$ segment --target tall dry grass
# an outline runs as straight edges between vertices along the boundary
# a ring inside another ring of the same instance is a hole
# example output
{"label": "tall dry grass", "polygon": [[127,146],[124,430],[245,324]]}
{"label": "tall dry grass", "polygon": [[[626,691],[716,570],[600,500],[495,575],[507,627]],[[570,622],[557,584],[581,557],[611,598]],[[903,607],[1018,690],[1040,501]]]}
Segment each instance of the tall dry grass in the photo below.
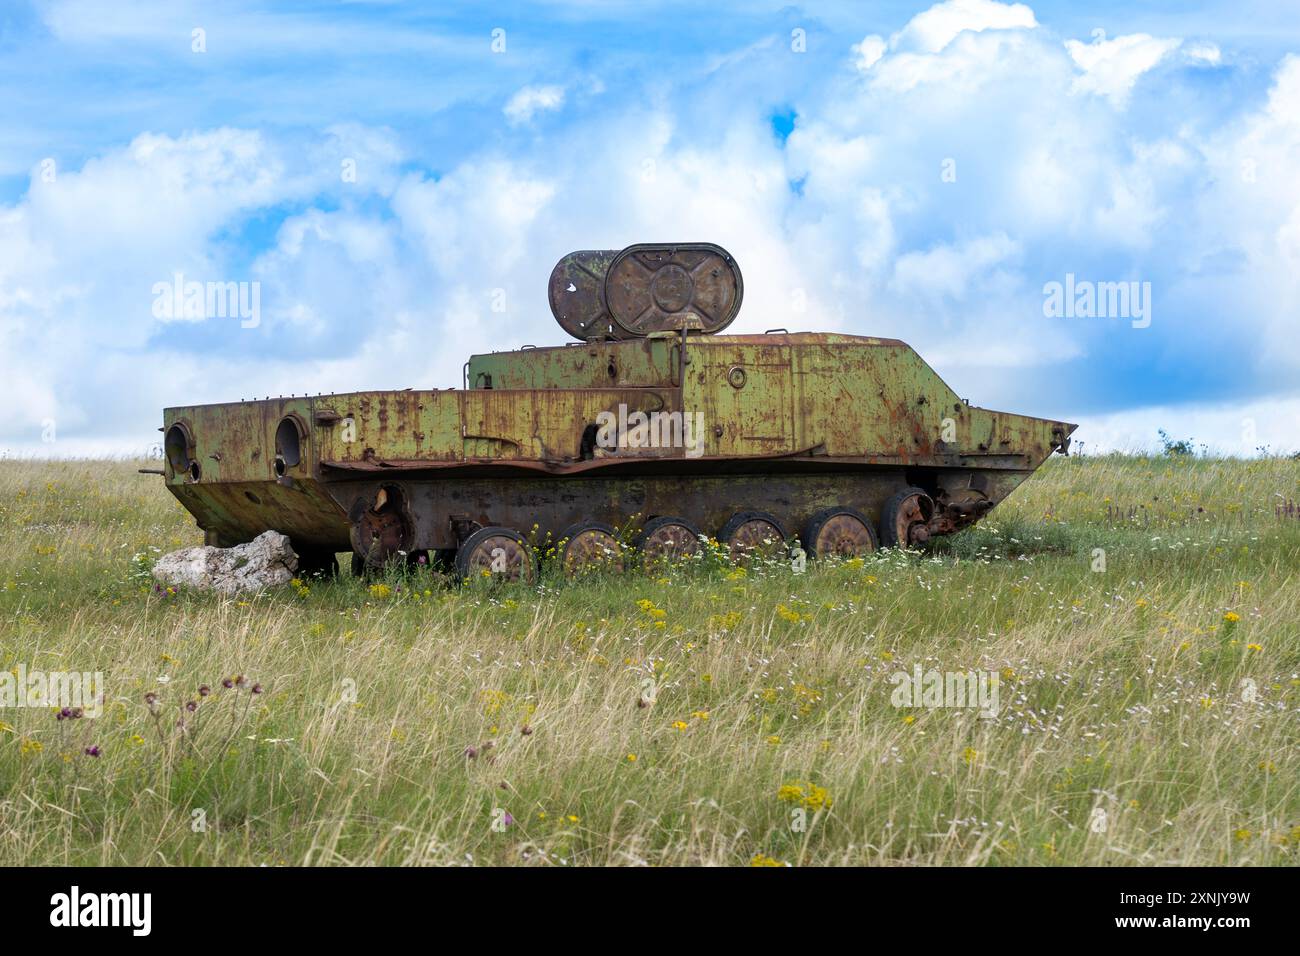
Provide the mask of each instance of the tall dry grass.
{"label": "tall dry grass", "polygon": [[[1300,499],[1297,462],[1114,457],[1053,460],[980,526],[923,556],[896,553],[794,573],[786,563],[737,570],[713,559],[654,578],[632,575],[523,588],[446,587],[427,573],[374,581],[311,582],[246,599],[155,591],[144,575],[151,553],[200,542],[191,520],[157,482],[123,462],[0,462],[0,666],[104,673],[107,700],[103,717],[60,721],[47,709],[0,710],[0,864],[904,864],[1291,864],[1300,852],[1297,715],[1300,698],[1300,520],[1284,503]],[[894,707],[892,674],[922,669],[997,672],[1001,709],[991,720],[965,708]]]}

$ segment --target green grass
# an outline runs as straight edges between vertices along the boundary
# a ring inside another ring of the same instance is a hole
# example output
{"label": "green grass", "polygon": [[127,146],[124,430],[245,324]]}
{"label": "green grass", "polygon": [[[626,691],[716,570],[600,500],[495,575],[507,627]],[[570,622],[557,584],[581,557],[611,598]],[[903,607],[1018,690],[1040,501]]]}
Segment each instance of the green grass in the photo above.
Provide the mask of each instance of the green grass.
{"label": "green grass", "polygon": [[[104,673],[104,716],[59,722],[48,708],[0,709],[0,864],[746,864],[755,859],[795,864],[1173,864],[1288,865],[1300,855],[1300,517],[1278,509],[1300,497],[1297,462],[1113,457],[1053,460],[982,524],[923,555],[891,553],[794,574],[785,563],[737,571],[712,558],[654,579],[638,574],[532,587],[447,587],[428,572],[378,581],[313,581],[246,599],[155,591],[146,575],[150,555],[202,541],[190,518],[153,478],[126,462],[0,462],[0,666]],[[922,669],[998,671],[1001,711],[990,720],[964,708],[893,707],[891,674]],[[193,699],[185,734],[174,726]],[[243,688],[219,684],[245,674]]]}

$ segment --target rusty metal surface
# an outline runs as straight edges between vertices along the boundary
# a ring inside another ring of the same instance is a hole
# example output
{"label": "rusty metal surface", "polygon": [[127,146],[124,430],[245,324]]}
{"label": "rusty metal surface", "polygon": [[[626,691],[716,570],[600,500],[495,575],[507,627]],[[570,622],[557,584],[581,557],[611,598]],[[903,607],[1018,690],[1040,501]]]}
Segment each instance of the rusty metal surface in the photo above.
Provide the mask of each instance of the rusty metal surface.
{"label": "rusty metal surface", "polygon": [[716,333],[734,321],[743,297],[743,282],[738,265],[726,250],[709,243],[643,244],[630,246],[621,251],[610,264],[604,282],[604,305],[614,324],[630,337],[677,329],[682,318],[691,314],[698,316],[704,333]]}
{"label": "rusty metal surface", "polygon": [[[315,546],[364,547],[377,529],[359,530],[349,516],[356,490],[386,478],[406,484],[414,526],[446,522],[448,481],[483,489],[509,474],[596,482],[569,491],[574,507],[530,514],[529,494],[478,503],[475,521],[528,528],[541,519],[552,534],[583,518],[622,524],[636,508],[581,507],[638,476],[690,480],[716,476],[725,483],[716,500],[776,512],[771,500],[783,481],[811,481],[822,490],[799,498],[798,512],[780,515],[796,531],[818,505],[842,504],[877,516],[887,493],[909,483],[923,484],[939,504],[933,533],[950,533],[984,513],[954,511],[947,505],[973,493],[995,504],[1049,455],[1070,424],[989,411],[963,403],[904,342],[866,337],[785,335],[688,337],[684,382],[680,388],[665,384],[673,369],[676,339],[643,339],[475,357],[484,373],[528,388],[374,392],[167,410],[166,424],[183,423],[193,434],[194,456],[206,466],[197,482],[169,467],[168,486],[206,527],[233,543],[272,527]],[[600,413],[619,409],[701,415],[703,447],[695,458],[680,447],[591,449],[583,441]],[[275,475],[275,432],[290,414],[304,425],[301,460],[281,479]],[[417,533],[413,547],[456,547],[456,538],[441,531]],[[781,479],[748,487],[743,473],[757,470]],[[714,521],[713,503],[705,500],[691,516]],[[678,487],[676,495],[705,494],[701,488]],[[707,529],[716,534],[727,514]],[[613,377],[616,387],[595,387]]]}
{"label": "rusty metal surface", "polygon": [[556,264],[548,280],[548,299],[552,312],[562,329],[574,337],[584,341],[594,335],[615,335],[615,328],[604,303],[604,282],[610,265],[618,254],[618,250],[585,250],[569,253]]}
{"label": "rusty metal surface", "polygon": [[670,515],[661,515],[659,522],[652,521],[644,530],[637,543],[642,552],[645,568],[650,569],[665,563],[673,563],[697,554],[701,546],[697,531],[682,521]]}
{"label": "rusty metal surface", "polygon": [[[557,539],[572,525],[593,520],[617,529],[636,530],[655,517],[678,514],[715,538],[740,505],[761,505],[789,529],[802,528],[807,519],[824,508],[826,501],[840,501],[878,520],[880,503],[904,481],[904,472],[884,470],[869,474],[851,472],[774,475],[765,471],[750,474],[685,476],[678,474],[627,476],[479,478],[469,481],[452,474],[403,482],[409,494],[409,510],[414,523],[412,549],[445,549],[457,547],[461,539],[455,523],[528,529],[537,524],[539,536]],[[360,502],[373,501],[378,489],[393,480],[376,478],[365,481],[334,482],[327,485],[346,513]]]}
{"label": "rusty metal surface", "polygon": [[[531,529],[557,537],[566,529],[595,522],[622,530],[675,514],[710,535],[732,532],[741,552],[764,538],[762,522],[728,526],[737,511],[765,512],[792,534],[814,529],[813,554],[868,551],[872,533],[913,546],[976,522],[1056,450],[1066,450],[1073,424],[988,410],[966,403],[905,342],[877,337],[813,333],[722,335],[691,333],[685,316],[712,333],[734,318],[744,290],[736,263],[719,247],[697,244],[574,253],[555,267],[549,294],[558,319],[582,344],[472,356],[466,367],[466,388],[367,392],[173,408],[164,411],[165,483],[214,542],[232,544],[272,528],[289,534],[297,548],[320,552],[350,548],[374,564],[416,549],[457,549],[484,528]],[[571,545],[575,567],[605,550],[606,539],[593,531]],[[650,540],[655,551],[688,546],[671,528]],[[911,486],[924,497],[884,513],[894,495]],[[843,513],[818,525],[812,520],[832,506],[862,514],[870,527]],[[585,335],[608,318],[598,337]]]}
{"label": "rusty metal surface", "polygon": [[806,551],[816,557],[835,556],[846,558],[863,555],[875,550],[877,543],[865,516],[841,510],[836,513],[811,519],[801,542]]}
{"label": "rusty metal surface", "polygon": [[624,566],[622,550],[614,529],[593,522],[577,526],[566,532],[563,546],[562,563],[566,575],[572,577],[593,571],[622,571]]}
{"label": "rusty metal surface", "polygon": [[405,491],[401,486],[383,485],[378,488],[372,499],[358,497],[352,501],[348,514],[351,549],[370,567],[381,567],[400,555],[414,551],[414,525]]}
{"label": "rusty metal surface", "polygon": [[886,544],[891,546],[900,545],[910,547],[920,547],[928,541],[930,536],[929,526],[933,508],[932,500],[922,492],[908,494],[884,509],[881,518],[883,536]]}
{"label": "rusty metal surface", "polygon": [[489,527],[477,532],[465,543],[457,563],[457,571],[467,578],[482,577],[511,581],[532,580],[536,571],[533,558],[526,544],[514,533]]}
{"label": "rusty metal surface", "polygon": [[786,544],[784,530],[776,523],[779,518],[749,514],[730,520],[721,533],[721,541],[728,546],[732,558],[738,560],[759,556],[770,557],[784,550]]}
{"label": "rusty metal surface", "polygon": [[467,379],[471,387],[477,389],[536,389],[559,388],[646,387],[676,388],[678,344],[674,341],[644,338],[620,342],[604,341],[470,356],[467,369]]}

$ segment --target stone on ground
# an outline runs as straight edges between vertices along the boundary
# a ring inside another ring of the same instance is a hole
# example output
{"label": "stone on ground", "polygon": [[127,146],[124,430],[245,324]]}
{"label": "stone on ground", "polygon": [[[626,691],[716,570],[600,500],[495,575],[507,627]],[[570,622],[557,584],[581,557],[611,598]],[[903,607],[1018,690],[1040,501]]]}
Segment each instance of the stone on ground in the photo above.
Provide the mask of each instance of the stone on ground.
{"label": "stone on ground", "polygon": [[298,567],[298,557],[292,549],[288,537],[275,531],[266,531],[249,543],[227,548],[208,546],[191,547],[166,554],[157,560],[152,571],[154,578],[161,583],[230,594],[284,585],[293,578]]}

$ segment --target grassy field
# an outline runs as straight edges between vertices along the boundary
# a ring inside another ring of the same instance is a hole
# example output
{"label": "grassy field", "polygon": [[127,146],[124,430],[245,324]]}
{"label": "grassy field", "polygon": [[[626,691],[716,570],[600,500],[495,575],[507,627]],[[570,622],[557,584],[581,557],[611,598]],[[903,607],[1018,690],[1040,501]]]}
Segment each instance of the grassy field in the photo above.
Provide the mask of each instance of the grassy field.
{"label": "grassy field", "polygon": [[[0,864],[517,864],[1290,865],[1300,856],[1300,514],[1300,462],[1115,457],[1054,459],[982,524],[926,554],[893,553],[794,573],[787,563],[738,570],[711,558],[655,578],[637,574],[533,587],[448,587],[426,571],[404,579],[311,581],[244,600],[155,590],[146,570],[152,555],[202,541],[189,516],[133,462],[0,462],[0,663],[4,670],[102,671],[106,696],[102,717],[59,720],[49,708],[0,709]],[[894,707],[892,674],[922,670],[996,672],[1001,705],[995,718],[961,707]]]}

